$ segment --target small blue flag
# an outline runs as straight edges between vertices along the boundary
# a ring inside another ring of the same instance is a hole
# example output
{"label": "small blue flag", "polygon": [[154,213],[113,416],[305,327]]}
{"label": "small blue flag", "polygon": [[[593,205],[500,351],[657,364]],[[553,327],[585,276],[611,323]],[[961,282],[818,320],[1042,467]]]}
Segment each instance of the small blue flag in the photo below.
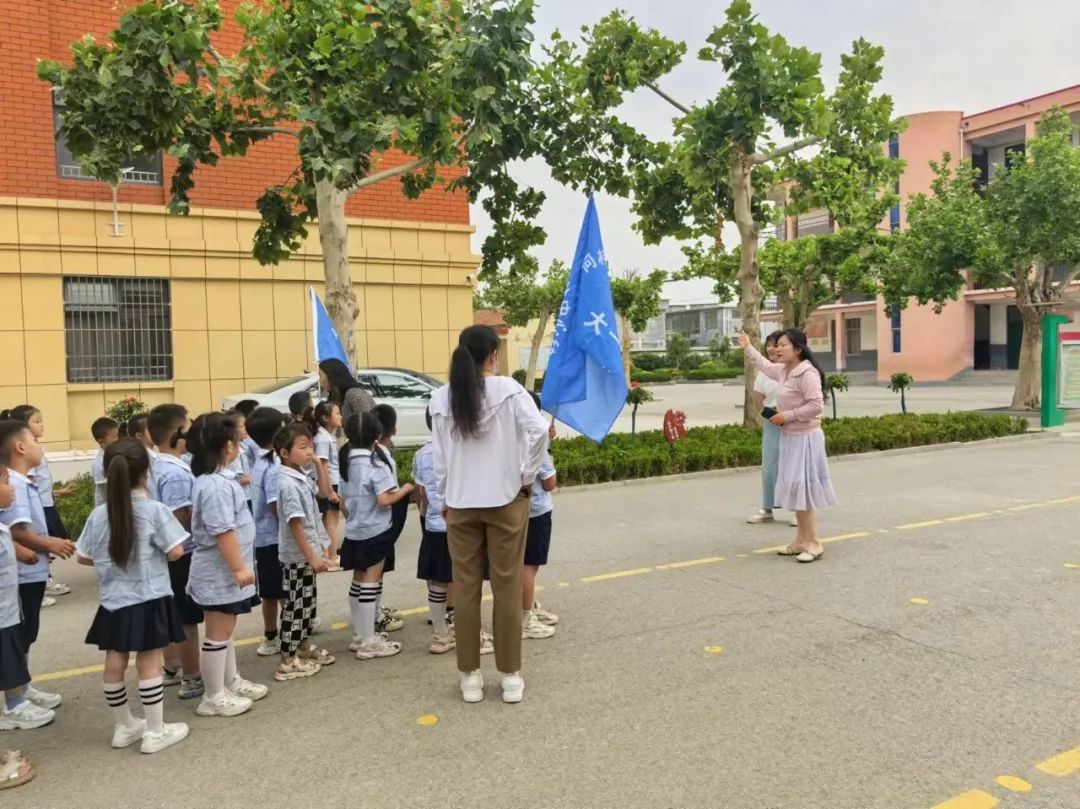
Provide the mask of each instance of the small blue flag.
{"label": "small blue flag", "polygon": [[326,309],[313,287],[309,289],[312,307],[312,315],[314,350],[314,356],[316,364],[326,359],[335,358],[340,360],[352,371],[351,363],[338,336]]}
{"label": "small blue flag", "polygon": [[541,397],[543,409],[580,433],[599,443],[605,438],[625,404],[627,387],[606,259],[594,199],[590,195],[563,301],[558,315]]}

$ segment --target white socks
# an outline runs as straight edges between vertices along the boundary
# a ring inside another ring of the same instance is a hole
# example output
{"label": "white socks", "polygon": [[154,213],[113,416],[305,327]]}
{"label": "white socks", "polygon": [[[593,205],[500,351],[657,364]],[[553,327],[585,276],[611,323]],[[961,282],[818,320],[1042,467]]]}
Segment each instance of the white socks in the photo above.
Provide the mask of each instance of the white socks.
{"label": "white socks", "polygon": [[139,692],[147,724],[148,732],[158,734],[163,732],[163,700],[164,694],[163,677],[159,676],[151,679],[139,681]]}
{"label": "white socks", "polygon": [[365,645],[375,640],[375,624],[377,613],[378,594],[382,586],[378,583],[360,583],[360,593],[358,597],[359,626],[361,641]]}
{"label": "white socks", "polygon": [[361,585],[359,581],[354,580],[350,587],[348,599],[353,628],[353,634],[358,637],[362,635],[361,628],[362,623],[359,602],[359,598],[361,594]]}
{"label": "white socks", "polygon": [[444,584],[428,582],[428,605],[434,633],[441,636],[446,635],[448,631],[446,618],[447,586]]}
{"label": "white socks", "polygon": [[239,675],[236,660],[235,646],[233,640],[229,639],[225,658],[224,679],[224,683],[226,688],[234,682]]}
{"label": "white socks", "polygon": [[129,707],[125,682],[115,683],[116,684],[103,683],[103,689],[106,700],[112,711],[115,723],[120,726],[133,727],[137,721],[131,712]]}
{"label": "white socks", "polygon": [[229,641],[220,642],[207,639],[202,642],[200,664],[205,686],[205,698],[211,701],[218,698],[225,692],[225,672],[229,647],[231,645]]}

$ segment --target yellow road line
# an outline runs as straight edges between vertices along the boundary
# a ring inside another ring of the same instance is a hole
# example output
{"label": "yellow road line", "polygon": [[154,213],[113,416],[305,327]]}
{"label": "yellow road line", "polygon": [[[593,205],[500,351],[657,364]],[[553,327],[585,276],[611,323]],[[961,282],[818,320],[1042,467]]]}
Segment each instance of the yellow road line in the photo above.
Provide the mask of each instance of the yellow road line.
{"label": "yellow road line", "polygon": [[[856,532],[847,534],[824,538],[819,541],[823,544],[863,538],[870,536],[870,532]],[[774,553],[788,546],[785,544],[756,549],[752,552],[757,554]]]}
{"label": "yellow road line", "polygon": [[707,558],[657,565],[656,568],[661,570],[680,569],[694,566],[714,563],[723,561],[725,557],[707,557]]}
{"label": "yellow road line", "polygon": [[103,664],[94,665],[69,669],[60,671],[34,675],[33,682],[37,683],[65,679],[77,676],[103,672],[104,668]]}
{"label": "yellow road line", "polygon": [[626,570],[605,574],[596,575],[582,578],[579,580],[584,583],[589,583],[614,579],[644,574],[652,572],[653,568],[649,567],[639,568]]}
{"label": "yellow road line", "polygon": [[933,809],[992,809],[999,804],[999,800],[991,794],[979,789],[975,789],[936,805]]}
{"label": "yellow road line", "polygon": [[945,521],[949,523],[958,522],[981,519],[992,515],[988,512],[979,512],[981,513],[976,513],[945,518]]}
{"label": "yellow road line", "polygon": [[1039,763],[1035,765],[1036,769],[1048,774],[1060,777],[1069,775],[1080,770],[1080,748],[1076,748]]}
{"label": "yellow road line", "polygon": [[896,530],[910,530],[919,529],[927,527],[946,524],[944,519],[936,519],[927,521],[919,522],[896,526]]}

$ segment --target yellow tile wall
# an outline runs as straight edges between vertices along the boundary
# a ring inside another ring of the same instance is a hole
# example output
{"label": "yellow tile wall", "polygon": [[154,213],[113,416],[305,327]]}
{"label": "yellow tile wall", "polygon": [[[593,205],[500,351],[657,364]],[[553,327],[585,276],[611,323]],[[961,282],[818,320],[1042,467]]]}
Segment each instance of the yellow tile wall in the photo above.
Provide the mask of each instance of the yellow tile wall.
{"label": "yellow tile wall", "polygon": [[[188,217],[170,217],[160,207],[121,204],[124,237],[110,236],[111,205],[70,201],[0,198],[0,298],[6,305],[0,323],[0,408],[29,401],[44,412],[49,450],[93,448],[88,426],[113,401],[132,394],[152,405],[175,400],[197,413],[220,406],[221,398],[314,368],[309,286],[322,295],[321,250],[316,236],[307,240],[297,257],[277,267],[262,267],[250,257],[250,242],[258,217],[247,212],[196,210]],[[357,366],[402,366],[445,378],[449,355],[460,329],[472,323],[472,289],[465,276],[475,276],[480,261],[470,250],[470,228],[383,220],[350,220],[350,265],[360,310],[357,322]],[[63,277],[73,275],[166,277],[170,279],[174,378],[166,382],[69,384],[66,378]]]}

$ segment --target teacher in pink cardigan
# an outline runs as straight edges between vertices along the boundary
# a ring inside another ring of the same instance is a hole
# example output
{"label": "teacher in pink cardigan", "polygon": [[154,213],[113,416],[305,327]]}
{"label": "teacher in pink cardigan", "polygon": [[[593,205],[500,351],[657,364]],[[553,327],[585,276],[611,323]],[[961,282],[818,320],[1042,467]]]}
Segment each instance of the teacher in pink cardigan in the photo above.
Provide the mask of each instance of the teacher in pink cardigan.
{"label": "teacher in pink cardigan", "polygon": [[770,423],[781,428],[779,463],[774,502],[776,506],[796,513],[797,531],[795,542],[777,552],[782,556],[794,556],[801,563],[815,562],[822,557],[824,550],[818,536],[816,511],[835,504],[835,495],[830,477],[821,420],[824,404],[824,374],[808,346],[806,335],[800,330],[786,330],[778,337],[774,363],[760,354],[745,333],[739,335],[740,345],[753,360],[759,372],[777,381],[778,412],[769,419]]}

